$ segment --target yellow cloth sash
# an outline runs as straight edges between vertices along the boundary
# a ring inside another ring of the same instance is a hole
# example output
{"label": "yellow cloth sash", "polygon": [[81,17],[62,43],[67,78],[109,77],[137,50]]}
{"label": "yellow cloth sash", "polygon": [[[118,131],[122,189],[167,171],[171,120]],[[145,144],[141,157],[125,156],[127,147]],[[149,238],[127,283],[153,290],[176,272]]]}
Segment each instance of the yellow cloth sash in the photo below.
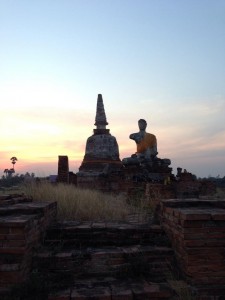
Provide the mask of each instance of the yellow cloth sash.
{"label": "yellow cloth sash", "polygon": [[137,153],[144,153],[147,149],[148,148],[153,148],[151,147],[156,146],[157,143],[155,135],[149,133],[145,133],[144,138],[140,141],[141,142],[137,144]]}

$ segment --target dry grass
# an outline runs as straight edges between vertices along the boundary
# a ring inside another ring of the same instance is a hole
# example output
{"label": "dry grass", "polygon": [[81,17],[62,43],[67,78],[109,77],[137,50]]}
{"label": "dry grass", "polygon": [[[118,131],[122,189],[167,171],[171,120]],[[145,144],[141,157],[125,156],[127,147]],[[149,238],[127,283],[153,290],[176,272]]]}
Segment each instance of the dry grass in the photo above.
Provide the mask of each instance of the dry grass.
{"label": "dry grass", "polygon": [[21,193],[22,191],[21,192],[21,187],[19,186],[14,186],[10,187],[0,187],[0,195],[7,195],[5,194],[9,195],[17,193]]}
{"label": "dry grass", "polygon": [[58,209],[58,220],[62,221],[65,220],[75,220],[82,221],[86,220],[99,221],[123,221],[127,219],[130,214],[139,213],[145,214],[141,204],[140,207],[129,205],[123,196],[118,196],[106,194],[97,191],[80,189],[73,185],[69,185],[61,184],[53,185],[47,182],[38,183],[32,182],[23,187],[24,193],[29,196],[32,196],[34,201],[42,201],[44,202],[57,201]]}
{"label": "dry grass", "polygon": [[178,296],[178,300],[194,300],[197,298],[192,294],[191,290],[191,287],[189,286],[188,285],[185,281],[181,280],[168,280],[168,282],[172,289],[176,292]]}
{"label": "dry grass", "polygon": [[167,281],[171,288],[176,292],[177,296],[176,300],[196,300],[196,297],[193,292],[190,285],[188,285],[186,281],[182,279],[182,277],[180,273],[177,268],[176,264],[172,264],[171,262],[168,262],[168,265],[169,271],[165,273],[166,277],[167,277]]}
{"label": "dry grass", "polygon": [[216,192],[214,196],[212,196],[216,199],[220,199],[225,200],[225,188],[221,188],[217,187],[216,190]]}

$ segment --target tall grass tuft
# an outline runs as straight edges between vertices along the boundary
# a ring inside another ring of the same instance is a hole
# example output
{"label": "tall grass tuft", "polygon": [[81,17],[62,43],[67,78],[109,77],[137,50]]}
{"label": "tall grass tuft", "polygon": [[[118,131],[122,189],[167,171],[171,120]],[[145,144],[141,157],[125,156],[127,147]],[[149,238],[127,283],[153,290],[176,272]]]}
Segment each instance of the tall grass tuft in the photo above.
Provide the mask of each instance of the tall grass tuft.
{"label": "tall grass tuft", "polygon": [[130,214],[135,213],[135,208],[128,204],[123,196],[118,196],[102,193],[98,191],[78,188],[76,186],[72,185],[61,184],[53,185],[47,182],[35,183],[37,182],[31,182],[23,186],[24,193],[27,195],[32,197],[34,201],[42,201],[44,202],[57,201],[58,211],[57,217],[59,221],[67,220],[88,221],[125,221]]}

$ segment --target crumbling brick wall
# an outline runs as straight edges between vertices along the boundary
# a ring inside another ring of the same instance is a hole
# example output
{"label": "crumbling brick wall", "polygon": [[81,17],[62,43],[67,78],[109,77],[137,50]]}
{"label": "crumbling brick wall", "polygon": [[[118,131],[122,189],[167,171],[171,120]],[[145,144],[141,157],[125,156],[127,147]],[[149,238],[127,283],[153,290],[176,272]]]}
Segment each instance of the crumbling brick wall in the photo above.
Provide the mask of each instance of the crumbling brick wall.
{"label": "crumbling brick wall", "polygon": [[31,200],[23,196],[0,196],[0,287],[5,287],[20,283],[26,280],[30,273],[32,258],[32,254],[34,250],[39,244],[47,227],[56,219],[56,202],[48,203],[32,203]]}
{"label": "crumbling brick wall", "polygon": [[[161,202],[161,222],[165,230],[169,236],[176,254],[177,260],[182,273],[188,282],[194,285],[199,291],[199,293],[203,292],[210,296],[220,296],[220,292],[223,294],[225,290],[225,266],[224,262],[225,244],[225,201],[201,200],[166,200]],[[206,298],[210,300],[215,298]]]}
{"label": "crumbling brick wall", "polygon": [[69,183],[69,165],[68,156],[58,156],[58,176],[57,180],[58,182]]}

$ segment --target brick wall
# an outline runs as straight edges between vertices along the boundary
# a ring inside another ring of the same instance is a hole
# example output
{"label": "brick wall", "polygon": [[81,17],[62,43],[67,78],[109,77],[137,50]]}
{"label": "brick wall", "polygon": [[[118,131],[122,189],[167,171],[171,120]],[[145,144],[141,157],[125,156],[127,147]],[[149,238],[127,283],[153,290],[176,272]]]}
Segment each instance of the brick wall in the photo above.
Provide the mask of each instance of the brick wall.
{"label": "brick wall", "polygon": [[46,229],[56,218],[56,203],[32,203],[31,200],[23,196],[18,197],[8,196],[0,197],[0,288],[10,286],[25,281],[30,271],[31,266],[32,254],[35,249],[39,244],[42,237]]}
{"label": "brick wall", "polygon": [[58,156],[58,176],[57,180],[58,182],[69,183],[69,165],[68,156]]}
{"label": "brick wall", "polygon": [[177,200],[166,200],[161,202],[161,222],[172,243],[180,269],[186,280],[194,286],[199,294],[203,294],[208,297],[202,299],[221,299],[215,298],[225,294],[225,266],[224,262],[225,256],[225,201],[217,201],[209,200],[205,201],[197,200],[187,200],[183,201]]}

